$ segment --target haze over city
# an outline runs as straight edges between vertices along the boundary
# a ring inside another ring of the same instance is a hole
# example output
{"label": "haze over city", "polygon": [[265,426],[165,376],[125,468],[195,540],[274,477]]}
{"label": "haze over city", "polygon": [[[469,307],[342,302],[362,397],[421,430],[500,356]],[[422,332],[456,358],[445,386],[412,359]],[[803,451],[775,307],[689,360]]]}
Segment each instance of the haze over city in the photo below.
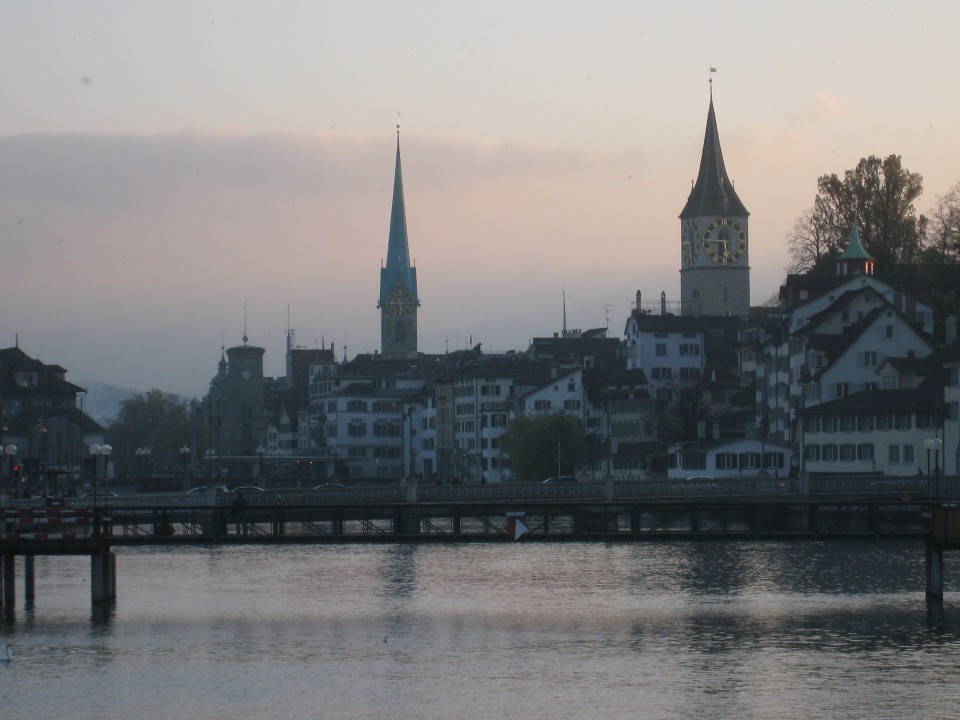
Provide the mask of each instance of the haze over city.
{"label": "haze over city", "polygon": [[281,376],[288,315],[299,346],[336,345],[337,357],[379,349],[378,281],[387,243],[398,111],[410,251],[419,271],[419,349],[439,353],[479,343],[488,351],[525,348],[530,338],[560,330],[565,292],[568,327],[608,327],[620,336],[636,292],[676,299],[679,292],[679,215],[698,169],[711,80],[724,158],[750,216],[752,303],[761,305],[776,292],[789,260],[787,233],[815,196],[818,176],[852,169],[862,156],[900,154],[905,167],[924,176],[923,213],[960,180],[960,148],[955,140],[960,101],[951,88],[958,10],[954,3],[810,2],[801,5],[683,2],[662,6],[605,2],[581,6],[541,2],[513,3],[105,2],[85,6],[61,1],[0,5],[0,102],[0,257],[2,261],[0,347],[18,343],[27,353],[69,369],[68,378],[202,396],[225,346],[249,342],[266,348],[265,372]]}

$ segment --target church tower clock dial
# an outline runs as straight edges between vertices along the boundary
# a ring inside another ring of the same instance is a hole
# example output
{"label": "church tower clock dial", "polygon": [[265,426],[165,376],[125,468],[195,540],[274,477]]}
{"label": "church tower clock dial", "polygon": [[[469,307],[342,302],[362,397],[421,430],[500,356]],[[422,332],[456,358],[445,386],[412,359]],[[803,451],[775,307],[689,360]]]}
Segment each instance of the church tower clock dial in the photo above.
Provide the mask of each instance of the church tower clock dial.
{"label": "church tower clock dial", "polygon": [[702,241],[705,254],[710,260],[719,265],[728,265],[737,262],[743,255],[746,250],[746,232],[737,221],[725,217],[713,219],[703,231]]}

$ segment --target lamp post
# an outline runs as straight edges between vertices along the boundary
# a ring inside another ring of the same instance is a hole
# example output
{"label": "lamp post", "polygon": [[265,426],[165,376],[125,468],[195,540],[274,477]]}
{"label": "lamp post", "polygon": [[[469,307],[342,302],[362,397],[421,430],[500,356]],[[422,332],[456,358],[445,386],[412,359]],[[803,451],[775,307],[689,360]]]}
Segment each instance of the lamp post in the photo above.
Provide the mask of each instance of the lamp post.
{"label": "lamp post", "polygon": [[3,463],[3,471],[7,480],[6,486],[11,497],[15,496],[14,489],[14,479],[12,470],[13,458],[17,452],[17,446],[13,444],[0,447],[3,455],[2,461]]}
{"label": "lamp post", "polygon": [[182,471],[182,486],[185,491],[189,489],[188,467],[191,453],[191,449],[188,445],[184,444],[178,451],[181,461],[183,470]]}
{"label": "lamp post", "polygon": [[[109,458],[112,453],[112,446],[108,444],[99,445],[97,444],[91,444],[89,448],[89,453],[97,459],[96,466],[100,464],[99,458],[103,456],[103,473],[105,481],[108,475],[108,471]],[[98,501],[99,468],[95,467],[93,483],[93,489],[94,507],[96,511]]]}
{"label": "lamp post", "polygon": [[149,475],[149,458],[151,454],[151,448],[147,447],[141,447],[136,449],[134,454],[137,458],[137,468],[139,479],[142,479],[144,475]]}
{"label": "lamp post", "polygon": [[262,446],[258,446],[256,449],[256,453],[258,457],[258,480],[262,482],[263,474],[263,460],[264,454],[268,451]]}
{"label": "lamp post", "polygon": [[944,442],[938,438],[928,438],[923,441],[923,446],[926,451],[927,457],[927,474],[928,496],[928,502],[932,502],[933,498],[931,482],[931,450],[935,453],[937,472],[937,498],[939,501],[939,454]]}

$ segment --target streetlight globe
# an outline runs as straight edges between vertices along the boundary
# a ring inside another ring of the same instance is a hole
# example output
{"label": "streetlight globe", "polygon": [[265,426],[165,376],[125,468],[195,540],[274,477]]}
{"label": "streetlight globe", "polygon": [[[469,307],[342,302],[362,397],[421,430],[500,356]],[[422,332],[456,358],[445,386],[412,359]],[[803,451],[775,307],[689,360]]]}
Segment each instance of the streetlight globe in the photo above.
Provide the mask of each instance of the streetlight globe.
{"label": "streetlight globe", "polygon": [[100,453],[105,456],[108,456],[112,454],[112,446],[108,444],[103,444],[100,448]]}

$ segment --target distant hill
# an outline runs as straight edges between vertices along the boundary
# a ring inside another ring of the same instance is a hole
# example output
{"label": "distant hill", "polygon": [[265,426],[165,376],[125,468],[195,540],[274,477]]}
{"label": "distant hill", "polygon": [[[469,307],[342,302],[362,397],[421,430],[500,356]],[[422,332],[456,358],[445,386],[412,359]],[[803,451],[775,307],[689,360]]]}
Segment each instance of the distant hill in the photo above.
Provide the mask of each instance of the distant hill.
{"label": "distant hill", "polygon": [[71,379],[71,383],[87,388],[87,394],[81,400],[83,411],[106,428],[117,417],[121,404],[128,399],[145,392],[98,382]]}

